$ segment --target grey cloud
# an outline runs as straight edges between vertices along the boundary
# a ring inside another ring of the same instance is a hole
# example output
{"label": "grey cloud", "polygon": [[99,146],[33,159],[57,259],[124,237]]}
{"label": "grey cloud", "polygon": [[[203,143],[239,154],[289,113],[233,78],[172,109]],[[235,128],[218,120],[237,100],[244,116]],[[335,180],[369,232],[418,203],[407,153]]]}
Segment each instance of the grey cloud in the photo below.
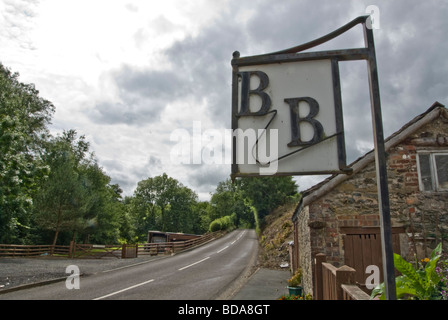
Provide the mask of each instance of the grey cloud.
{"label": "grey cloud", "polygon": [[163,15],[161,15],[148,22],[147,25],[143,26],[137,30],[134,34],[133,38],[135,43],[138,48],[144,50],[144,47],[150,43],[150,39],[154,37],[163,37],[168,38],[178,31],[184,28],[180,25],[175,24],[169,20]]}
{"label": "grey cloud", "polygon": [[185,84],[184,74],[179,70],[173,71],[141,70],[125,65],[119,71],[115,73],[114,77],[117,85],[120,91],[120,95],[126,97],[133,97],[137,98],[142,97],[153,98],[162,98],[166,99],[181,96],[188,92],[188,88]]}
{"label": "grey cloud", "polygon": [[439,1],[411,2],[407,1],[382,1],[379,5],[381,16],[381,30],[376,31],[377,53],[382,93],[382,100],[385,107],[386,120],[387,126],[392,126],[388,119],[403,119],[410,119],[427,109],[434,101],[438,100],[443,103],[447,101],[448,95],[446,83],[446,74],[448,70],[448,63],[444,56],[448,48],[448,44],[445,40],[448,27],[446,16],[448,12],[448,3]]}
{"label": "grey cloud", "polygon": [[192,189],[198,192],[205,192],[210,191],[215,189],[218,183],[225,180],[230,177],[230,167],[227,165],[215,164],[217,165],[185,165],[185,169],[190,171],[187,182],[189,186],[191,184]]}
{"label": "grey cloud", "polygon": [[270,1],[264,1],[257,6],[257,14],[254,14],[247,25],[250,40],[252,44],[263,45],[267,51],[252,54],[259,54],[288,48],[313,40],[330,32],[348,22],[354,18],[351,14],[351,6],[350,2],[344,2],[328,0],[322,1],[279,1],[274,4]]}
{"label": "grey cloud", "polygon": [[163,167],[161,159],[157,157],[150,155],[147,160],[146,163],[141,166],[133,168],[130,172],[133,176],[139,177],[139,180],[145,179],[148,177],[157,175],[162,174]]}
{"label": "grey cloud", "polygon": [[136,5],[132,3],[129,3],[125,5],[125,8],[131,12],[134,12],[135,13],[139,11],[138,5],[137,7]]}
{"label": "grey cloud", "polygon": [[110,73],[110,76],[118,90],[119,101],[97,101],[93,110],[88,110],[93,120],[98,123],[115,124],[121,123],[141,125],[151,123],[157,121],[162,111],[168,103],[181,98],[188,94],[190,90],[187,82],[182,77],[185,75],[171,71],[162,71],[145,69],[141,70],[124,64],[119,70]]}
{"label": "grey cloud", "polygon": [[101,102],[97,103],[94,109],[89,111],[89,114],[92,120],[98,123],[105,124],[115,124],[142,125],[158,121],[160,113],[164,106],[156,101],[146,100],[142,100],[133,103],[127,102],[129,103]]}
{"label": "grey cloud", "polygon": [[124,192],[123,196],[131,195],[134,188],[135,188],[134,181],[136,181],[134,178],[130,179],[129,174],[126,172],[127,170],[119,160],[113,159],[102,159],[100,162],[102,166],[103,166],[107,173],[111,178],[111,184],[118,184]]}
{"label": "grey cloud", "polygon": [[231,70],[230,61],[232,57],[232,52],[246,48],[247,43],[241,21],[234,21],[232,9],[221,16],[211,24],[205,26],[196,37],[190,36],[181,41],[175,43],[165,51],[165,55],[172,61],[177,71],[187,73],[190,80],[189,83],[195,97],[206,98],[208,105],[207,111],[213,122],[230,126],[230,116]]}
{"label": "grey cloud", "polygon": [[114,184],[118,184],[123,191],[122,197],[128,196],[132,196],[133,192],[136,187],[137,183],[138,182],[134,182],[139,180],[130,179],[129,175],[122,172],[114,172],[111,176],[111,183]]}
{"label": "grey cloud", "polygon": [[163,173],[163,168],[161,159],[157,157],[153,156],[149,156],[145,164],[124,168],[121,162],[117,160],[102,160],[101,162],[104,166],[106,170],[111,176],[112,183],[118,183],[123,190],[124,196],[131,196],[137,185],[137,182],[151,177],[159,175]]}

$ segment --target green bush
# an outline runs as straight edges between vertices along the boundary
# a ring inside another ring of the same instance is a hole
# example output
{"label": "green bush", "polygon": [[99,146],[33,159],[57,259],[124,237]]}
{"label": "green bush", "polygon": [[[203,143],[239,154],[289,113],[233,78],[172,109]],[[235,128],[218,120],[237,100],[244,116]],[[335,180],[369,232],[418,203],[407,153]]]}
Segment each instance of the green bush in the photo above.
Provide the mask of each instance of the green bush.
{"label": "green bush", "polygon": [[219,220],[220,219],[215,219],[217,220],[212,221],[210,224],[209,228],[210,232],[214,232],[222,230],[222,226]]}
{"label": "green bush", "polygon": [[232,215],[224,216],[215,220],[211,222],[209,228],[210,232],[214,232],[222,230],[231,230],[235,228],[235,216],[233,213]]}

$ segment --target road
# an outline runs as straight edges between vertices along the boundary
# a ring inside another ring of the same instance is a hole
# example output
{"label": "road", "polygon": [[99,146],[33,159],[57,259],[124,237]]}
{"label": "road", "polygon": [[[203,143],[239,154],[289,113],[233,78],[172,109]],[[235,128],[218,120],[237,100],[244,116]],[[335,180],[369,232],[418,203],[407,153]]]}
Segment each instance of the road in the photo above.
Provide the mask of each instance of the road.
{"label": "road", "polygon": [[[106,300],[110,299],[123,300],[127,299],[138,300],[205,300],[221,298],[225,291],[229,289],[253,261],[257,251],[258,243],[254,230],[236,230],[220,238],[193,250],[177,254],[167,258],[99,273],[79,278],[79,289],[73,288],[68,290],[65,281],[8,293],[0,295],[0,300],[11,299],[31,300],[35,299],[54,300]],[[75,280],[71,284],[76,284]]]}

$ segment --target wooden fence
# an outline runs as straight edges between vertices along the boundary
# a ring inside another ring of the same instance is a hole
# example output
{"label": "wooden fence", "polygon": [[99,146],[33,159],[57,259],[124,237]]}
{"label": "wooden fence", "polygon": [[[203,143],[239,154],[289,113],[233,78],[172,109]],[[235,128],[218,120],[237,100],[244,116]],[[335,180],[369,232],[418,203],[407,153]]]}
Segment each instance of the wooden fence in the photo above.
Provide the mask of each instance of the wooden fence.
{"label": "wooden fence", "polygon": [[196,247],[209,241],[220,237],[223,233],[217,232],[204,235],[191,240],[175,242],[157,243],[111,245],[79,244],[71,242],[69,246],[57,245],[28,245],[0,244],[0,257],[29,257],[54,256],[72,258],[103,258],[107,257],[120,258],[135,258],[140,255],[152,255],[176,253]]}
{"label": "wooden fence", "polygon": [[343,266],[338,268],[326,262],[326,256],[323,254],[317,254],[315,258],[314,275],[315,273],[315,289],[314,298],[317,300],[369,300],[370,296],[357,286],[355,282],[356,270],[347,266]]}
{"label": "wooden fence", "polygon": [[70,246],[54,245],[26,245],[4,244],[0,244],[0,257],[7,257],[5,256],[14,257],[20,256],[23,257],[44,256],[51,255],[55,255],[68,256],[70,251]]}

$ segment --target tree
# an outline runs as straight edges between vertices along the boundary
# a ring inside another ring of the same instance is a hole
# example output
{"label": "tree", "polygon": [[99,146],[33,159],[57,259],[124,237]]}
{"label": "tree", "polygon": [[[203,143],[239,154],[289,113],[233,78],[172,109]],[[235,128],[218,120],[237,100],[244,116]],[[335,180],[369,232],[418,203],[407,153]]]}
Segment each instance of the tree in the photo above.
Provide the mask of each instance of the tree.
{"label": "tree", "polygon": [[200,234],[204,233],[209,230],[209,226],[211,222],[210,213],[209,215],[211,208],[210,203],[207,201],[199,201],[193,206],[193,210],[195,213],[196,218],[197,216],[197,222],[195,225],[195,229],[194,233],[196,234]]}
{"label": "tree", "polygon": [[244,197],[240,183],[234,183],[229,179],[219,183],[214,194],[212,196],[210,202],[210,218],[212,221],[222,217],[235,215],[235,224],[238,226],[246,226],[253,227],[255,221],[253,212],[250,207],[250,203]]}
{"label": "tree", "polygon": [[[288,197],[293,196],[297,194],[297,186],[291,177],[248,177],[239,179],[232,183],[230,179],[219,183],[214,194],[212,196],[210,202],[209,215],[211,222],[222,217],[231,216],[235,217],[235,225],[240,226],[253,227],[263,221],[263,218],[280,205],[284,204]],[[256,223],[259,218],[261,220]]]}
{"label": "tree", "polygon": [[33,84],[24,84],[18,81],[19,73],[13,73],[0,63],[0,243],[23,242],[25,237],[25,231],[30,229],[30,220],[32,209],[32,197],[40,180],[44,179],[48,173],[48,169],[39,157],[40,151],[49,134],[47,127],[54,112],[54,106],[48,101],[40,97]]}
{"label": "tree", "polygon": [[42,157],[51,169],[48,179],[41,184],[39,192],[35,198],[35,221],[43,229],[54,231],[53,244],[57,242],[61,231],[70,234],[71,240],[99,243],[117,243],[120,237],[120,223],[125,217],[125,208],[121,201],[121,190],[118,185],[110,185],[111,179],[99,165],[94,156],[89,150],[89,145],[84,136],[77,138],[76,130],[67,130],[61,135],[50,140],[47,144],[46,151]]}
{"label": "tree", "polygon": [[197,195],[174,178],[168,177],[165,173],[160,176],[143,180],[139,182],[130,205],[130,211],[138,240],[144,240],[148,231],[154,229],[162,231],[193,233],[196,225],[199,220],[194,210],[197,200]]}
{"label": "tree", "polygon": [[80,176],[79,167],[87,146],[85,140],[81,137],[79,141],[75,142],[76,133],[72,130],[62,134],[64,135],[54,138],[46,144],[46,151],[43,155],[44,160],[50,169],[50,173],[48,177],[40,186],[39,192],[35,197],[35,221],[41,228],[54,231],[53,245],[55,245],[61,231],[75,230],[83,225],[84,219],[83,220],[85,194],[80,181]]}
{"label": "tree", "polygon": [[210,219],[213,220],[220,218],[224,216],[230,216],[235,210],[235,198],[239,196],[240,190],[237,185],[232,183],[230,179],[226,180],[218,183],[218,185],[210,200]]}
{"label": "tree", "polygon": [[262,219],[278,206],[284,204],[287,198],[297,194],[297,186],[290,176],[275,176],[271,177],[250,177],[237,180],[237,183],[242,192],[244,198],[248,199],[258,212],[260,219]]}
{"label": "tree", "polygon": [[83,241],[91,243],[116,243],[120,237],[119,227],[120,225],[120,218],[124,213],[124,208],[121,202],[121,195],[122,191],[118,185],[110,185],[111,179],[98,164],[94,159],[92,162],[85,163],[79,168],[80,176],[80,182],[83,192],[82,224],[74,224],[72,239],[75,240],[75,233],[79,234]]}

